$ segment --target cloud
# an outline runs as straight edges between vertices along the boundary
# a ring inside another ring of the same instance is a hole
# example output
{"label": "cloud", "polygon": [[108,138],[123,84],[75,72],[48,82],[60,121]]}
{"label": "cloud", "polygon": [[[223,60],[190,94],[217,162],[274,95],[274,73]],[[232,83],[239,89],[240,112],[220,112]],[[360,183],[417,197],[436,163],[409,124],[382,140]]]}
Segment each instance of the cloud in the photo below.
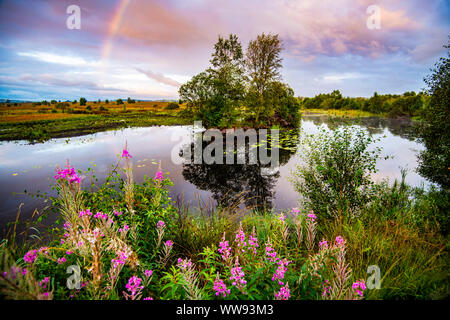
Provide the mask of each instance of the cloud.
{"label": "cloud", "polygon": [[139,68],[136,68],[137,71],[142,73],[146,75],[149,78],[156,81],[167,85],[176,87],[180,87],[181,85],[180,83],[168,77],[167,77],[160,73],[155,73],[149,70],[146,71]]}
{"label": "cloud", "polygon": [[91,62],[84,59],[80,57],[72,56],[66,56],[43,52],[18,52],[17,54],[20,56],[29,57],[45,62],[50,63],[66,65],[73,66],[85,66],[98,67],[103,64],[99,61],[95,61]]}

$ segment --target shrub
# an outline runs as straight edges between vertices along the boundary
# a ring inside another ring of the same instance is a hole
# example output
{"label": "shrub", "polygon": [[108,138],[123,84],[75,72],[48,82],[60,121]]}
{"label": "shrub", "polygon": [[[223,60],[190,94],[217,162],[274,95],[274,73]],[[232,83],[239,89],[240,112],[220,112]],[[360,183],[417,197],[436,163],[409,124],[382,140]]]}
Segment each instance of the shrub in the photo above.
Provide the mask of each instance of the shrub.
{"label": "shrub", "polygon": [[324,128],[318,134],[305,136],[303,140],[303,148],[300,153],[303,163],[297,166],[292,179],[295,188],[307,202],[308,206],[320,215],[327,217],[338,217],[342,219],[344,214],[352,217],[359,214],[360,210],[373,198],[374,186],[369,175],[376,172],[376,162],[380,157],[381,148],[376,148],[370,151],[369,147],[375,140],[361,128],[345,125],[328,132]]}
{"label": "shrub", "polygon": [[165,108],[167,110],[173,110],[178,109],[181,107],[176,103],[172,102],[168,104]]}

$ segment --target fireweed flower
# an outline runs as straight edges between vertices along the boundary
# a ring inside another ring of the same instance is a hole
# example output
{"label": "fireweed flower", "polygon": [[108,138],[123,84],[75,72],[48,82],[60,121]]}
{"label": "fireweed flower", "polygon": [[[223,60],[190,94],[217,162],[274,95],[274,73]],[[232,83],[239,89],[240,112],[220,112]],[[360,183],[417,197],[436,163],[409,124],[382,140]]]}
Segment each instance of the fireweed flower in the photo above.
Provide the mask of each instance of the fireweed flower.
{"label": "fireweed flower", "polygon": [[122,158],[128,159],[132,158],[131,154],[129,153],[127,149],[123,149],[122,156]]}
{"label": "fireweed flower", "polygon": [[244,248],[247,244],[245,240],[245,234],[243,231],[242,227],[242,223],[241,223],[239,228],[236,234],[235,239],[236,244],[237,242],[237,247],[240,248],[241,248],[242,252],[244,252]]}
{"label": "fireweed flower", "polygon": [[231,277],[228,279],[232,281],[232,285],[237,287],[240,288],[244,287],[245,286],[247,282],[244,277],[246,276],[239,265],[239,261],[237,256],[236,258],[235,267],[234,266],[231,270]]}
{"label": "fireweed flower", "polygon": [[279,260],[277,263],[278,267],[273,275],[272,280],[273,281],[278,280],[278,282],[280,285],[284,285],[284,283],[280,280],[284,279],[285,272],[287,271],[287,266],[292,262],[284,258],[283,260]]}
{"label": "fireweed flower", "polygon": [[158,181],[162,182],[164,180],[163,175],[164,174],[160,171],[157,171],[155,176],[154,179],[156,181]]}
{"label": "fireweed flower", "polygon": [[117,216],[118,218],[121,214],[122,216],[122,211],[119,211],[113,210],[113,214]]}
{"label": "fireweed flower", "polygon": [[216,296],[222,295],[223,297],[224,299],[228,293],[229,295],[230,293],[230,289],[227,289],[227,287],[223,281],[224,280],[219,279],[218,275],[216,279],[214,282],[214,289],[216,292]]}
{"label": "fireweed flower", "polygon": [[286,217],[284,213],[280,213],[279,218],[279,219],[283,224],[285,221],[285,219]]}
{"label": "fireweed flower", "polygon": [[339,236],[337,236],[335,240],[336,240],[337,247],[338,246],[340,247],[345,245],[345,239],[343,237]]}
{"label": "fireweed flower", "polygon": [[308,220],[312,221],[311,222],[316,220],[317,218],[317,217],[313,212],[312,210],[307,216]]}
{"label": "fireweed flower", "polygon": [[153,298],[151,297],[147,297],[143,298],[143,300],[153,300]]}
{"label": "fireweed flower", "polygon": [[58,258],[57,261],[58,264],[62,264],[62,263],[66,262],[66,258],[64,257],[60,258]]}
{"label": "fireweed flower", "polygon": [[192,261],[189,259],[184,259],[178,258],[177,263],[177,265],[181,270],[186,271],[186,270],[191,268],[192,266]]}
{"label": "fireweed flower", "polygon": [[160,221],[162,220],[158,221],[157,225],[157,229],[162,229],[165,225],[164,221]]}
{"label": "fireweed flower", "polygon": [[363,293],[366,288],[365,284],[363,280],[360,280],[353,283],[352,287],[356,294],[360,296],[362,298],[364,293]]}
{"label": "fireweed flower", "polygon": [[164,244],[167,249],[170,250],[171,250],[173,246],[173,242],[171,240],[167,240]]}
{"label": "fireweed flower", "polygon": [[126,285],[126,289],[130,292],[132,296],[135,296],[138,292],[144,288],[141,284],[142,281],[143,280],[135,276],[132,276]]}
{"label": "fireweed flower", "polygon": [[45,289],[49,283],[50,281],[49,277],[45,277],[44,279],[38,282],[38,285],[43,288]]}
{"label": "fireweed flower", "polygon": [[290,291],[288,285],[288,283],[285,283],[287,284],[283,287],[281,287],[279,292],[275,293],[275,296],[276,300],[288,300],[290,296]]}
{"label": "fireweed flower", "polygon": [[26,262],[31,264],[36,260],[37,256],[37,250],[35,249],[27,252],[24,256],[25,263]]}
{"label": "fireweed flower", "polygon": [[297,214],[301,212],[300,211],[298,208],[292,208],[292,210],[291,210],[293,214]]}
{"label": "fireweed flower", "polygon": [[128,225],[124,225],[124,227],[123,228],[119,228],[118,230],[120,233],[125,232],[127,232],[129,230],[129,226]]}
{"label": "fireweed flower", "polygon": [[269,240],[268,243],[266,245],[266,252],[267,260],[269,260],[271,262],[276,262],[280,259],[277,257],[277,253],[274,248],[273,249]]}
{"label": "fireweed flower", "polygon": [[145,270],[144,273],[144,275],[148,278],[152,276],[153,272],[152,270]]}
{"label": "fireweed flower", "polygon": [[81,179],[76,173],[74,168],[69,165],[71,164],[67,164],[65,169],[56,169],[57,173],[54,177],[55,179],[59,181],[64,180],[69,181],[67,182],[72,183],[74,182],[78,184],[81,183]]}
{"label": "fireweed flower", "polygon": [[322,296],[324,297],[328,296],[331,292],[331,286],[329,280],[325,280],[322,284],[323,289]]}
{"label": "fireweed flower", "polygon": [[251,250],[253,250],[253,252],[256,256],[257,250],[256,248],[259,247],[258,240],[256,236],[255,229],[254,227],[251,235],[249,235],[248,245],[249,245],[248,249]]}
{"label": "fireweed flower", "polygon": [[113,268],[117,268],[118,266],[122,264],[122,265],[125,264],[127,259],[128,259],[128,255],[124,252],[119,252],[119,253],[115,259],[114,257],[111,261],[113,265]]}
{"label": "fireweed flower", "polygon": [[106,220],[108,217],[108,215],[101,212],[97,212],[94,216],[94,218],[96,218]]}
{"label": "fireweed flower", "polygon": [[328,244],[326,240],[324,239],[320,242],[319,243],[319,248],[322,249],[326,249],[328,248]]}
{"label": "fireweed flower", "polygon": [[83,211],[80,212],[79,215],[80,218],[84,216],[92,216],[92,214],[88,208],[87,210]]}
{"label": "fireweed flower", "polygon": [[229,242],[225,240],[225,231],[222,238],[222,240],[219,244],[219,247],[218,252],[221,253],[222,257],[225,261],[227,261],[231,255],[231,249],[229,245]]}

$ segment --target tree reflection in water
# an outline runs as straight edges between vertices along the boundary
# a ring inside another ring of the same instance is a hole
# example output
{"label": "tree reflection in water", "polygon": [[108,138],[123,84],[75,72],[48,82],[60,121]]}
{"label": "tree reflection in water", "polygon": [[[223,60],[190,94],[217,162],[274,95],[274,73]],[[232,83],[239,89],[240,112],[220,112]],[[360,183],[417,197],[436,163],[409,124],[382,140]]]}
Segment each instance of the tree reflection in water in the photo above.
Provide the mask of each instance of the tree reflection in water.
{"label": "tree reflection in water", "polygon": [[[279,147],[279,165],[282,166],[288,162],[291,157],[296,152],[299,142],[299,129],[293,129],[291,130],[280,130],[279,135],[279,146],[273,144],[270,140],[270,132],[267,145],[263,140],[255,146],[250,146],[246,142],[245,155],[246,159],[245,164],[224,164],[204,164],[194,164],[193,157],[194,143],[190,143],[191,153],[191,161],[187,161],[183,166],[182,174],[184,179],[195,185],[198,189],[210,191],[213,198],[219,206],[225,207],[234,206],[244,206],[249,209],[263,210],[272,208],[274,196],[274,186],[279,176],[279,172],[278,167],[272,168],[270,164],[261,164],[258,158],[257,164],[249,164],[248,157],[251,148],[256,148],[259,156],[260,148],[264,148],[263,152],[268,151],[270,156],[272,147]],[[180,151],[180,156],[184,156],[182,151],[190,146],[185,144]],[[207,142],[203,142],[202,151],[208,144]],[[224,150],[226,150],[225,145],[225,134],[223,134]]]}

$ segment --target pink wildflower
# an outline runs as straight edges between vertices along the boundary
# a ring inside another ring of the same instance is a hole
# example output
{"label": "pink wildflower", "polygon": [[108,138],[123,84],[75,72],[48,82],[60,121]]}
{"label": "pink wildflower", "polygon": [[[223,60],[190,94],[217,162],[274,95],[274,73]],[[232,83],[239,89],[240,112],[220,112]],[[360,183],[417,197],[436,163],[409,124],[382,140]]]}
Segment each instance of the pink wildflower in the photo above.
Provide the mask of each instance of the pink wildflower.
{"label": "pink wildflower", "polygon": [[123,158],[129,159],[132,158],[131,154],[129,153],[127,149],[123,149],[122,155],[122,159]]}
{"label": "pink wildflower", "polygon": [[275,293],[275,298],[278,300],[288,300],[290,297],[290,291],[288,285],[288,283],[285,283],[287,284],[283,287],[281,287],[279,292]]}
{"label": "pink wildflower", "polygon": [[79,214],[79,217],[88,216],[92,216],[92,214],[88,208],[87,210],[83,211],[82,210]]}
{"label": "pink wildflower", "polygon": [[31,264],[36,260],[37,256],[37,250],[35,249],[27,252],[24,256],[25,263],[26,262]]}
{"label": "pink wildflower", "polygon": [[139,278],[135,276],[132,276],[126,285],[126,289],[130,292],[132,296],[135,296],[136,294],[137,293],[144,288],[141,284],[142,280]]}
{"label": "pink wildflower", "polygon": [[163,175],[163,173],[161,171],[157,171],[154,179],[155,181],[158,180],[162,182],[164,180]]}
{"label": "pink wildflower", "polygon": [[219,247],[218,251],[222,254],[222,260],[223,258],[226,262],[228,260],[231,255],[231,249],[229,245],[229,242],[225,240],[225,234],[224,232],[222,239],[223,240],[219,243]]}
{"label": "pink wildflower", "polygon": [[153,272],[152,270],[145,270],[144,273],[144,275],[148,278],[152,276]]}
{"label": "pink wildflower", "polygon": [[222,295],[223,297],[224,299],[228,293],[229,295],[230,293],[230,289],[227,289],[227,287],[223,281],[217,277],[217,278],[214,282],[214,289],[216,292],[216,296]]}

